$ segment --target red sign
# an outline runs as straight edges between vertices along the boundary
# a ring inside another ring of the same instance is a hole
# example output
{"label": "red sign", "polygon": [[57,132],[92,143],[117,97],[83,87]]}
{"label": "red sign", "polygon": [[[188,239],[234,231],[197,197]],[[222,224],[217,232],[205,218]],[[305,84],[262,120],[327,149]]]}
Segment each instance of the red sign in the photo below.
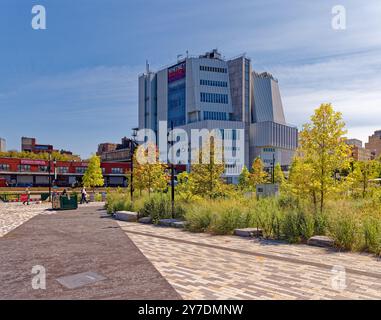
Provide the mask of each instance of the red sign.
{"label": "red sign", "polygon": [[21,164],[26,165],[42,165],[42,166],[46,165],[46,162],[42,160],[36,160],[22,159],[21,162]]}
{"label": "red sign", "polygon": [[168,81],[169,83],[184,78],[186,75],[186,63],[184,62],[181,63],[176,65],[168,69]]}

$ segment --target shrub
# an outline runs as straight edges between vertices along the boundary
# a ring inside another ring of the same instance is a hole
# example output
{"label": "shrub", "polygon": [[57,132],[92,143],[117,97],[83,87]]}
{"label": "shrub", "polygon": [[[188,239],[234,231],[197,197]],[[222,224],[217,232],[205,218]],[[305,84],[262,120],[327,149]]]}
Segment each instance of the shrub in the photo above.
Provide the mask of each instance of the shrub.
{"label": "shrub", "polygon": [[194,232],[204,232],[208,230],[212,220],[212,211],[210,207],[204,206],[193,205],[188,208],[188,209],[185,214],[185,220],[187,221],[187,225],[186,226],[187,230]]}
{"label": "shrub", "polygon": [[282,218],[278,203],[276,198],[264,198],[257,201],[256,205],[251,213],[252,217],[251,224],[256,227],[262,229],[264,236],[267,238],[273,237],[280,238],[280,233]]}
{"label": "shrub", "polygon": [[112,214],[118,211],[134,211],[134,207],[128,195],[118,192],[116,193],[109,193],[107,194],[105,207],[107,211],[108,214]]}
{"label": "shrub", "polygon": [[358,248],[361,242],[361,239],[358,220],[353,212],[339,212],[331,219],[330,226],[330,233],[334,240],[336,245],[340,248],[351,250]]}
{"label": "shrub", "polygon": [[241,207],[230,206],[228,207],[222,208],[213,214],[211,222],[209,229],[210,232],[216,234],[230,234],[235,230],[233,229],[239,228],[246,227],[247,220],[247,216],[243,213]]}
{"label": "shrub", "polygon": [[[139,210],[139,214],[144,217],[146,216],[150,216],[155,224],[161,219],[172,218],[172,208],[171,201],[168,195],[162,194],[155,194],[143,203],[143,207]],[[174,214],[174,218],[179,219],[183,218],[185,211],[183,207],[179,203],[175,203]]]}
{"label": "shrub", "polygon": [[381,255],[381,221],[379,218],[373,217],[367,217],[364,222],[363,226],[364,240],[365,243],[364,248],[370,252],[374,253],[378,255]]}

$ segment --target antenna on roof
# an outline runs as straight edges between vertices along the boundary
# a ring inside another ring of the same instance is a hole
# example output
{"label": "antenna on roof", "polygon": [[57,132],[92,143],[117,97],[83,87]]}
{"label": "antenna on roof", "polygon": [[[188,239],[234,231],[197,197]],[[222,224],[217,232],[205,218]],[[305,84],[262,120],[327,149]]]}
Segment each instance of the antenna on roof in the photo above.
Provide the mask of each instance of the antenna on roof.
{"label": "antenna on roof", "polygon": [[149,64],[147,59],[146,62],[146,72],[148,75],[150,71],[149,68]]}

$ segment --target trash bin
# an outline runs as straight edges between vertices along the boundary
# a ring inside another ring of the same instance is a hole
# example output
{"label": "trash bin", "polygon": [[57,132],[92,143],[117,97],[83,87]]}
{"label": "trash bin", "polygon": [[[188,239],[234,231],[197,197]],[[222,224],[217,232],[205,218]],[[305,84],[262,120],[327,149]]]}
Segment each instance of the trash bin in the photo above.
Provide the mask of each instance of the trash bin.
{"label": "trash bin", "polygon": [[76,195],[72,195],[71,197],[65,196],[61,196],[60,199],[60,209],[63,210],[74,210],[78,208],[78,200]]}
{"label": "trash bin", "polygon": [[49,193],[42,193],[41,196],[41,201],[46,201],[49,197]]}

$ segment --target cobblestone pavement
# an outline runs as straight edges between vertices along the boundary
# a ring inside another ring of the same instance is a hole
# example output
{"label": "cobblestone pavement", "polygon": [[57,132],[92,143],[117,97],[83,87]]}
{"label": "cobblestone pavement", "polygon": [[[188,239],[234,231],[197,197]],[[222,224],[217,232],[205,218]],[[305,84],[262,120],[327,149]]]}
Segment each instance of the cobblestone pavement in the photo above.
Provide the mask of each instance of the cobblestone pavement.
{"label": "cobblestone pavement", "polygon": [[[24,205],[21,203],[4,203],[0,202],[0,238],[6,234],[24,223],[35,216],[41,214],[53,214],[57,212],[46,209],[51,209],[51,203],[41,203],[43,204],[32,203],[29,205]],[[82,206],[98,206],[102,204],[98,202],[99,203],[90,203]]]}
{"label": "cobblestone pavement", "polygon": [[381,299],[381,260],[371,255],[335,251],[304,245],[292,245],[280,242],[241,238],[233,236],[213,236],[206,234],[196,234],[177,229],[123,222],[118,222],[121,227],[143,253],[180,294],[185,299]]}

